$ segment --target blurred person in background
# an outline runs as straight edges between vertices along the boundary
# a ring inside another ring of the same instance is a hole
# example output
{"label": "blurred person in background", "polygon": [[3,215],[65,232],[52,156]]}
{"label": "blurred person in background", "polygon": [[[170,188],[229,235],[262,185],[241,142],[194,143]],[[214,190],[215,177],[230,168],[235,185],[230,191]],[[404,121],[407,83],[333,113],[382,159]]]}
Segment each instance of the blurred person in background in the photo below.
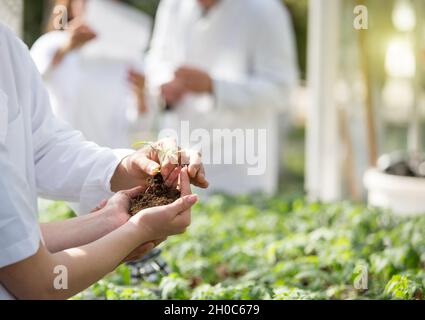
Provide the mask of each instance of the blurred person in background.
{"label": "blurred person in background", "polygon": [[[161,0],[158,10],[151,47],[146,63],[146,74],[150,89],[160,93],[167,111],[162,123],[162,129],[172,129],[179,132],[182,121],[189,121],[190,129],[204,128],[210,132],[214,129],[267,129],[266,162],[266,169],[263,175],[249,176],[247,172],[248,165],[205,165],[211,178],[210,192],[221,191],[232,193],[245,193],[261,191],[271,194],[277,190],[279,170],[279,135],[277,114],[288,107],[291,90],[297,83],[298,73],[293,29],[287,9],[277,0]],[[236,156],[234,147],[226,146],[221,155],[231,153],[234,160]],[[221,139],[213,139],[210,150],[217,150],[214,146],[221,148]]]}
{"label": "blurred person in background", "polygon": [[[83,58],[80,50],[97,37],[96,33],[89,27],[89,21],[84,20],[85,10],[89,0],[55,0],[52,4],[52,11],[48,24],[48,32],[39,39],[32,47],[31,54],[38,68],[44,79],[50,94],[53,109],[55,114],[83,133],[86,138],[101,145],[113,148],[121,148],[130,146],[129,133],[130,122],[136,120],[147,111],[144,93],[145,81],[143,75],[135,69],[130,67],[123,69],[122,62],[113,61],[102,58],[92,59]],[[57,30],[58,11],[54,11],[59,5],[66,9],[69,24],[66,30]],[[126,84],[126,88],[118,88],[122,83]],[[128,82],[122,81],[127,76]]]}

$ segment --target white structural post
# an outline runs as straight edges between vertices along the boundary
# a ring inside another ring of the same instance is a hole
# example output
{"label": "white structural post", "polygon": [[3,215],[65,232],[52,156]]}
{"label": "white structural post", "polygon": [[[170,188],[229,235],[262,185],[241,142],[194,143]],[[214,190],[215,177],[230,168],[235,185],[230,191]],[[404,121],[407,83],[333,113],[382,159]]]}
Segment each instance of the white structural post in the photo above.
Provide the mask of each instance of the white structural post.
{"label": "white structural post", "polygon": [[0,0],[0,21],[6,25],[14,31],[18,36],[22,37],[23,31],[23,0]]}
{"label": "white structural post", "polygon": [[340,143],[338,119],[338,112],[334,90],[337,78],[339,56],[338,52],[340,20],[341,0],[310,0],[309,5],[308,56],[308,72],[307,79],[309,91],[309,103],[307,117],[306,150],[306,190],[310,200],[331,201],[341,199],[341,166]]}

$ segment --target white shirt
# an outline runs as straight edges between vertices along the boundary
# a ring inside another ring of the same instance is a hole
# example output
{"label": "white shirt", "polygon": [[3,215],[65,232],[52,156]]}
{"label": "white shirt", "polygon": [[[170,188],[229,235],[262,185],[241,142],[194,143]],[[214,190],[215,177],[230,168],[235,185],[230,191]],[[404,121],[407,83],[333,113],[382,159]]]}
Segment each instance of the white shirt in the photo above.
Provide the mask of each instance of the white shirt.
{"label": "white shirt", "polygon": [[[102,56],[84,55],[82,50],[75,50],[65,56],[61,63],[53,68],[51,64],[57,51],[69,38],[69,32],[53,31],[44,35],[37,40],[31,49],[31,55],[43,78],[50,95],[54,114],[69,123],[74,128],[81,131],[87,139],[103,146],[114,148],[125,148],[131,145],[129,135],[131,126],[136,124],[138,119],[137,100],[127,79],[130,68],[140,68],[140,63],[131,63],[127,61]],[[143,121],[143,125],[148,126],[147,121]]]}
{"label": "white shirt", "polygon": [[[48,96],[38,72],[30,57],[27,47],[0,23],[0,59],[1,63],[0,84],[0,268],[18,262],[35,254],[39,247],[41,236],[37,220],[37,195],[56,200],[62,200],[80,203],[81,212],[88,212],[103,199],[111,196],[110,180],[123,155],[128,154],[130,150],[111,150],[83,140],[81,133],[71,130],[68,125],[54,117],[51,111]],[[12,298],[0,284],[0,299]]]}
{"label": "white shirt", "polygon": [[[148,80],[154,91],[161,85],[173,79],[175,70],[184,65],[192,66],[208,72],[214,83],[214,94],[189,94],[175,107],[174,118],[167,115],[168,120],[164,121],[163,128],[173,128],[179,132],[180,120],[189,120],[190,129],[203,128],[211,132],[214,129],[267,129],[267,140],[266,169],[264,174],[248,176],[247,172],[250,165],[205,165],[210,183],[209,191],[225,191],[231,193],[243,193],[257,191],[272,193],[276,191],[278,176],[278,133],[277,112],[286,110],[292,87],[296,85],[298,74],[292,25],[287,11],[278,0],[219,0],[205,16],[197,0],[162,0],[159,7],[150,52],[146,62]],[[226,148],[223,153],[235,155],[235,148]],[[211,146],[218,146],[220,141],[213,139]],[[204,157],[204,162],[212,162]]]}

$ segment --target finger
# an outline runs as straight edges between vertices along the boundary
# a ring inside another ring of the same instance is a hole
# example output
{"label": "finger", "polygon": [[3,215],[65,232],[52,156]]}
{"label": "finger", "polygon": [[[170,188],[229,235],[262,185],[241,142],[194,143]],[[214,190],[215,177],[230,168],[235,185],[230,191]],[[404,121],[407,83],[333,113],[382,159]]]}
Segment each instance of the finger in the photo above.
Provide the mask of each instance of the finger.
{"label": "finger", "polygon": [[188,166],[190,163],[190,153],[191,151],[187,149],[182,149],[180,152],[180,164],[183,166]]}
{"label": "finger", "polygon": [[193,150],[191,150],[189,151],[189,155],[190,161],[189,159],[188,173],[190,177],[190,178],[194,179],[197,175],[202,163],[201,156],[201,154],[200,153]]}
{"label": "finger", "polygon": [[171,219],[172,219],[189,209],[198,201],[198,196],[196,195],[188,195],[179,199],[173,203],[169,205],[165,206],[166,211]]}
{"label": "finger", "polygon": [[188,169],[189,171],[189,175],[192,179],[195,185],[203,188],[207,188],[209,184],[207,180],[206,181],[205,171],[204,167],[202,163],[202,155],[194,150],[193,149],[190,153],[190,161]]}
{"label": "finger", "polygon": [[199,169],[201,166],[202,162],[202,158],[201,154],[197,151],[192,149],[185,149],[180,152],[181,164],[183,165],[187,165],[189,170],[188,171],[189,175],[191,178],[195,178]]}
{"label": "finger", "polygon": [[129,190],[126,190],[120,191],[112,198],[129,209],[131,205],[132,200],[136,198],[139,194],[143,192],[146,187],[143,187],[139,186]]}
{"label": "finger", "polygon": [[161,169],[161,173],[165,181],[166,180],[167,180],[170,175],[175,168],[176,166],[171,163],[170,161],[166,160],[162,162]]}
{"label": "finger", "polygon": [[178,179],[181,171],[183,169],[180,167],[176,167],[169,175],[165,181],[165,183],[168,187],[172,187]]}
{"label": "finger", "polygon": [[172,188],[179,190],[180,190],[179,185],[179,175],[173,182],[171,185],[171,189]]}
{"label": "finger", "polygon": [[182,198],[183,197],[190,195],[192,192],[191,193],[190,181],[187,170],[188,170],[186,167],[182,169],[179,178],[179,185]]}
{"label": "finger", "polygon": [[204,167],[202,163],[202,157],[200,153],[195,150],[184,150],[181,157],[183,164],[188,164],[188,172],[192,183],[196,186],[203,188],[207,188],[209,185],[205,175],[205,171]]}
{"label": "finger", "polygon": [[191,180],[194,185],[205,189],[209,187],[209,183],[206,177],[204,166],[201,164],[197,174],[195,178]]}
{"label": "finger", "polygon": [[156,143],[157,154],[161,167],[161,173],[165,179],[167,179],[176,166],[179,164],[178,159],[178,148],[177,144],[176,139],[169,137],[161,140]]}
{"label": "finger", "polygon": [[131,199],[132,199],[136,197],[142,192],[143,192],[144,187],[140,186],[133,188],[128,190],[120,191],[129,197]]}
{"label": "finger", "polygon": [[190,208],[183,211],[174,218],[173,221],[174,226],[177,228],[176,233],[179,234],[184,233],[191,223],[191,212]]}
{"label": "finger", "polygon": [[133,160],[138,168],[143,172],[151,176],[154,176],[160,172],[160,165],[156,162],[148,158],[146,154],[146,151],[142,149],[142,150],[135,152],[137,153],[133,155]]}

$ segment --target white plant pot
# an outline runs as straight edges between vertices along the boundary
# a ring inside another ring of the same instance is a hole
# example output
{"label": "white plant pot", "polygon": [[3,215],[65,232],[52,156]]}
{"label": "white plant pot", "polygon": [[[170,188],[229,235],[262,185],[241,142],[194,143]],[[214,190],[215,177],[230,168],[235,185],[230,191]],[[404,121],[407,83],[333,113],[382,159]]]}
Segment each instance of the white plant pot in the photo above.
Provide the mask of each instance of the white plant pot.
{"label": "white plant pot", "polygon": [[394,214],[408,216],[423,214],[425,214],[425,178],[407,177],[392,175],[384,173],[375,168],[368,170],[364,176],[364,184],[368,191],[368,201],[369,205],[384,208],[390,209]]}

